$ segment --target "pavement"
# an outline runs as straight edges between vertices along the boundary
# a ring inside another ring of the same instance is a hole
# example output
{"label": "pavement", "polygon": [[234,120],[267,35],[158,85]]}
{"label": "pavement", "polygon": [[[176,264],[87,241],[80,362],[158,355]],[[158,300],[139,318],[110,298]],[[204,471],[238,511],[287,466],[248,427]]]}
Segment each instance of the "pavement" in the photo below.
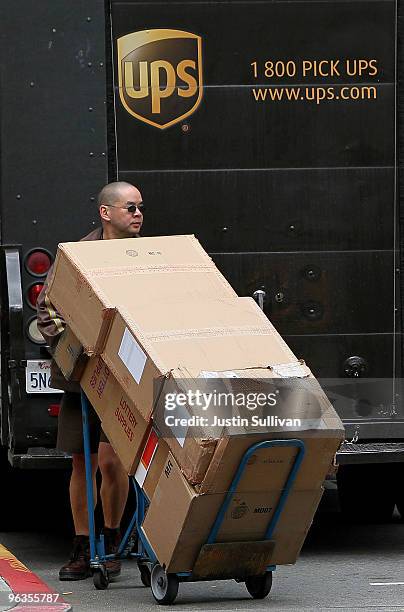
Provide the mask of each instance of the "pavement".
{"label": "pavement", "polygon": [[8,610],[15,612],[68,612],[72,610],[71,605],[65,602],[63,598],[21,562],[6,548],[0,544],[0,610],[4,612]]}
{"label": "pavement", "polygon": [[[335,504],[335,490],[323,498],[322,512],[318,513],[299,560],[294,566],[282,566],[275,569],[273,589],[266,600],[252,600],[243,585],[231,580],[181,584],[175,604],[166,609],[175,610],[213,612],[227,611],[242,612],[369,612],[404,612],[404,523],[397,514],[391,522],[384,524],[350,524],[343,521]],[[149,589],[142,586],[136,561],[124,561],[122,575],[104,591],[96,591],[91,578],[76,582],[59,582],[58,570],[67,559],[71,544],[71,534],[60,526],[51,532],[48,519],[42,525],[26,526],[15,532],[1,532],[0,538],[3,563],[0,567],[2,604],[1,611],[9,610],[25,612],[60,612],[72,609],[76,612],[132,612],[137,609],[146,612],[157,612],[158,608]],[[13,608],[7,599],[11,593],[53,593],[59,595],[58,602],[69,607],[56,608],[44,601],[34,607],[16,602]]]}

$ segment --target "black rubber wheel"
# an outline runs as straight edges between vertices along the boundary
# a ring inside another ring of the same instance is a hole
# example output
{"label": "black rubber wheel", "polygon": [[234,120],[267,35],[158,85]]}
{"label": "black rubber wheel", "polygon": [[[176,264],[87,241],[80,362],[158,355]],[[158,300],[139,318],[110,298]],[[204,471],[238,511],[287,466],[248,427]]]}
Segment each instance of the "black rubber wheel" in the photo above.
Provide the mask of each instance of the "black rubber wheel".
{"label": "black rubber wheel", "polygon": [[163,568],[159,564],[155,564],[151,572],[151,590],[154,598],[159,605],[169,605],[173,603],[178,593],[179,582],[176,574],[167,574]]}
{"label": "black rubber wheel", "polygon": [[272,572],[266,572],[265,574],[257,576],[251,576],[246,579],[245,584],[248,591],[251,596],[255,599],[263,599],[270,593],[272,586]]}
{"label": "black rubber wheel", "polygon": [[149,587],[151,586],[151,573],[149,568],[147,565],[139,563],[138,566],[140,574],[141,581],[144,586]]}
{"label": "black rubber wheel", "polygon": [[95,570],[94,569],[93,578],[93,583],[97,590],[104,590],[108,588],[109,584],[109,579],[107,574],[106,571],[105,571],[99,569]]}

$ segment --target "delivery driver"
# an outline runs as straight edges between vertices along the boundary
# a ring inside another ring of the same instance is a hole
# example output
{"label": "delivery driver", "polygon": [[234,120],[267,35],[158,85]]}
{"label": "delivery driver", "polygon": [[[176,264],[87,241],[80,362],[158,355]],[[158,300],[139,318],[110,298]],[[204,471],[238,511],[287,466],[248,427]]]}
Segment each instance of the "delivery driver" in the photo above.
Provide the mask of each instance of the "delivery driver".
{"label": "delivery driver", "polygon": [[[65,390],[62,398],[58,424],[57,449],[72,454],[72,473],[70,483],[70,500],[75,531],[75,536],[70,560],[59,571],[59,580],[78,580],[87,578],[90,574],[89,557],[89,534],[86,497],[85,465],[83,443],[80,388],[78,383],[66,381],[56,364],[52,362],[51,386]],[[128,494],[128,477],[108,440],[102,430],[96,412],[91,409],[89,416],[93,479],[99,466],[102,475],[101,496],[105,525],[103,531],[106,550],[106,554],[116,553],[120,540],[119,529]],[[115,182],[107,185],[102,189],[98,197],[99,212],[102,226],[96,229],[81,240],[99,240],[138,237],[143,221],[143,207],[141,193],[137,188],[127,182]],[[46,294],[46,283],[37,301],[38,317],[38,327],[50,347],[54,349],[64,325],[62,317],[55,311]],[[120,560],[109,560],[106,564],[110,578],[116,576],[121,572]]]}

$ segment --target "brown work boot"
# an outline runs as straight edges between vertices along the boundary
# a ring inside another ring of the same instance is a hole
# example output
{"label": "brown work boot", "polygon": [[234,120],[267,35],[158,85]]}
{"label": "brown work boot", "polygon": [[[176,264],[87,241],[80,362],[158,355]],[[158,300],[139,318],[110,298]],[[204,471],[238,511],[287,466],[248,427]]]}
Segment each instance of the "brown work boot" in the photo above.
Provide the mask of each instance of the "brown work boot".
{"label": "brown work boot", "polygon": [[59,580],[64,581],[72,581],[85,579],[91,575],[90,566],[89,537],[87,536],[80,535],[74,537],[73,546],[69,562],[62,567],[59,572]]}
{"label": "brown work boot", "polygon": [[[104,540],[105,554],[107,555],[112,554],[116,554],[118,550],[121,539],[120,529],[111,529],[104,526],[103,532],[104,536]],[[109,578],[117,577],[121,572],[121,561],[118,559],[111,559],[106,561],[106,567],[108,574]]]}

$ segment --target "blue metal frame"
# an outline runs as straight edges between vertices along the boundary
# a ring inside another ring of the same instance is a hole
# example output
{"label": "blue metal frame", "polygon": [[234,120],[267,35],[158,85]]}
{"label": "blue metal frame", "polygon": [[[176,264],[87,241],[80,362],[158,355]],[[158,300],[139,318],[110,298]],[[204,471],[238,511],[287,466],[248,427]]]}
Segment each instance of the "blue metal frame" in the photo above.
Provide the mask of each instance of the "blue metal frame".
{"label": "blue metal frame", "polygon": [[136,481],[134,477],[132,477],[132,482],[135,489],[136,497],[136,509],[135,516],[137,528],[137,532],[139,541],[139,555],[142,561],[148,561],[153,563],[157,563],[157,558],[141,527],[145,515],[145,511],[147,503],[147,498],[146,496]]}
{"label": "blue metal frame", "polygon": [[97,539],[95,532],[94,510],[95,508],[94,500],[90,442],[89,427],[89,410],[90,402],[82,390],[81,393],[81,398],[83,429],[84,455],[85,461],[86,486],[87,506],[89,531],[90,551],[90,565],[97,568],[107,560],[122,556],[134,527],[136,523],[139,544],[137,553],[131,553],[131,556],[145,562],[156,562],[157,558],[153,550],[141,529],[141,525],[145,515],[145,510],[147,503],[147,498],[133,477],[131,480],[135,490],[136,498],[136,510],[122,539],[116,554],[105,555],[104,538],[102,534]]}
{"label": "blue metal frame", "polygon": [[89,401],[82,390],[81,398],[83,430],[84,452],[85,463],[86,485],[87,506],[89,531],[90,553],[90,563],[97,561],[99,556],[105,557],[105,550],[103,550],[103,543],[96,541],[95,531],[94,508],[93,478],[92,474],[91,455],[90,443],[89,424]]}
{"label": "blue metal frame", "polygon": [[[137,520],[137,511],[135,511],[127,529],[118,548],[117,555],[119,557],[121,556],[124,551],[124,550],[132,532],[134,527]],[[141,557],[141,555],[138,551],[138,553],[131,553],[131,556],[136,557]],[[136,508],[138,508],[138,505],[136,505]],[[136,494],[136,498],[137,500],[137,496]]]}
{"label": "blue metal frame", "polygon": [[213,525],[206,544],[212,544],[215,542],[226,512],[240,480],[242,476],[246,465],[251,455],[262,448],[275,447],[294,447],[298,449],[294,462],[274,513],[268,525],[267,530],[265,535],[265,539],[270,539],[274,531],[291,489],[304,456],[305,450],[305,444],[300,440],[294,438],[289,440],[275,440],[259,442],[251,446],[245,453],[241,461],[224,500]]}

